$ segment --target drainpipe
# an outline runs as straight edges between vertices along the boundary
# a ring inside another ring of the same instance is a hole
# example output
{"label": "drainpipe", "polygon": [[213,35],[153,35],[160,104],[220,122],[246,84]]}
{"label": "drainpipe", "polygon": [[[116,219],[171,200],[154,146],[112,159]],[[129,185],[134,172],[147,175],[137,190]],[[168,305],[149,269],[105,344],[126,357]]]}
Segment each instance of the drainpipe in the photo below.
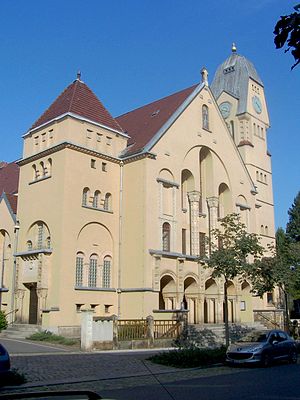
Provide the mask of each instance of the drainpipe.
{"label": "drainpipe", "polygon": [[16,256],[18,245],[18,236],[20,227],[18,221],[16,221],[16,225],[14,226],[15,240],[14,246],[13,263],[13,274],[12,278],[11,297],[11,311],[12,309],[11,316],[11,324],[13,324],[15,319],[15,309],[14,311],[15,303],[16,281],[16,268],[17,256]]}
{"label": "drainpipe", "polygon": [[123,214],[122,216],[123,206],[123,168],[124,164],[122,160],[120,163],[120,183],[119,204],[119,234],[118,255],[118,273],[117,292],[118,312],[117,314],[119,319],[121,315],[121,266],[122,234],[122,222]]}

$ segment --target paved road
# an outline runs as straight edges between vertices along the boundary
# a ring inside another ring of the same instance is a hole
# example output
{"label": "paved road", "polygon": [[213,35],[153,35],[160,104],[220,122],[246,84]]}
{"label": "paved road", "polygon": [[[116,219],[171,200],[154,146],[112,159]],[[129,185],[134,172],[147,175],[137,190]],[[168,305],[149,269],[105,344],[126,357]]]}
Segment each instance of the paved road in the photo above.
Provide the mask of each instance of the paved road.
{"label": "paved road", "polygon": [[[116,399],[129,400],[141,398],[145,400],[180,400],[218,400],[251,400],[255,399],[270,400],[293,400],[300,399],[300,364],[274,366],[268,369],[256,368],[230,368],[225,366],[202,369],[179,370],[174,368],[156,365],[147,360],[150,353],[146,351],[88,353],[64,351],[53,346],[33,344],[21,341],[4,343],[13,347],[14,354],[11,355],[12,366],[27,375],[28,383],[14,390],[17,391],[63,389],[87,389],[95,391],[104,396]],[[42,350],[46,354],[36,354]],[[3,388],[4,393],[9,389]],[[18,348],[22,350],[20,354]],[[33,352],[29,353],[30,348]]]}
{"label": "paved road", "polygon": [[74,348],[69,348],[65,346],[61,346],[61,347],[49,344],[31,342],[26,340],[19,339],[19,340],[16,339],[0,338],[0,343],[3,344],[8,351],[10,355],[33,354],[37,353],[42,354],[48,353],[71,352]]}

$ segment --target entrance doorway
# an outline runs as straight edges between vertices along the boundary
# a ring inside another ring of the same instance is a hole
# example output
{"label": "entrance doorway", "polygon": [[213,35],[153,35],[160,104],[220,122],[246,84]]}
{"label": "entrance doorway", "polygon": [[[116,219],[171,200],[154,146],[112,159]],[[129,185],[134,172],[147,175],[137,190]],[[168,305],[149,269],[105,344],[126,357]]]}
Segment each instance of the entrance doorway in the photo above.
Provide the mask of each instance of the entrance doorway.
{"label": "entrance doorway", "polygon": [[29,314],[28,323],[31,324],[37,324],[38,318],[38,304],[37,287],[37,283],[35,282],[33,283],[29,283],[25,284],[30,293],[29,294]]}

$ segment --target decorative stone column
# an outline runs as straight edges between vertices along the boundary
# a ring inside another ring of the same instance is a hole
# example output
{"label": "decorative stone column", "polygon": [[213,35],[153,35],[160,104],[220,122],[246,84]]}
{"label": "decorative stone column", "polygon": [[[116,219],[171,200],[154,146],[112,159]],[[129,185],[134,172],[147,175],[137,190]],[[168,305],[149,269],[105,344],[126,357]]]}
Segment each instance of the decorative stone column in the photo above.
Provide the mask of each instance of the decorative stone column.
{"label": "decorative stone column", "polygon": [[209,211],[209,218],[210,230],[214,229],[217,227],[218,215],[218,208],[219,200],[217,196],[212,196],[207,198],[208,209]]}
{"label": "decorative stone column", "polygon": [[39,325],[42,324],[42,310],[46,308],[46,297],[47,299],[48,289],[46,288],[37,288],[38,304],[38,313],[37,322]]}
{"label": "decorative stone column", "polygon": [[177,293],[176,306],[180,308],[183,300],[184,294],[184,266],[185,258],[179,257],[178,257],[176,261],[176,267],[177,283],[176,281],[177,287]]}
{"label": "decorative stone column", "polygon": [[188,197],[190,206],[190,247],[191,255],[199,255],[199,210],[200,192],[198,191],[192,191],[187,193]]}

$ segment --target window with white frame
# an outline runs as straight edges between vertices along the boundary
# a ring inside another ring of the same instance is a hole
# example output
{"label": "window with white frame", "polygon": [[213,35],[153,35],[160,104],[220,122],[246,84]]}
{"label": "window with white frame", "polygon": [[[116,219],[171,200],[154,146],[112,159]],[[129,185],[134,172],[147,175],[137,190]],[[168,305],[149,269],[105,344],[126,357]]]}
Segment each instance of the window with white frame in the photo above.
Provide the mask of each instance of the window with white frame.
{"label": "window with white frame", "polygon": [[97,287],[97,263],[98,265],[97,255],[92,255],[90,258],[89,265],[88,284],[89,287]]}
{"label": "window with white frame", "polygon": [[106,257],[104,258],[103,269],[102,284],[103,288],[110,288],[111,284],[111,259],[110,257]]}
{"label": "window with white frame", "polygon": [[40,249],[42,249],[43,245],[43,243],[44,227],[42,223],[39,223],[38,226],[37,244],[37,248]]}
{"label": "window with white frame", "polygon": [[169,252],[170,250],[170,224],[166,222],[165,222],[162,227],[162,239],[163,251],[165,251]]}
{"label": "window with white frame", "polygon": [[83,255],[82,253],[78,253],[76,259],[76,278],[75,282],[76,286],[83,286],[83,259],[84,261]]}
{"label": "window with white frame", "polygon": [[209,128],[209,110],[207,105],[203,105],[202,108],[202,128],[206,129],[207,131]]}
{"label": "window with white frame", "polygon": [[110,193],[106,193],[104,200],[103,209],[107,211],[111,210],[111,197],[112,197]]}
{"label": "window with white frame", "polygon": [[84,188],[82,195],[82,204],[83,206],[87,206],[88,201],[89,189],[90,188],[85,187],[87,188]]}

